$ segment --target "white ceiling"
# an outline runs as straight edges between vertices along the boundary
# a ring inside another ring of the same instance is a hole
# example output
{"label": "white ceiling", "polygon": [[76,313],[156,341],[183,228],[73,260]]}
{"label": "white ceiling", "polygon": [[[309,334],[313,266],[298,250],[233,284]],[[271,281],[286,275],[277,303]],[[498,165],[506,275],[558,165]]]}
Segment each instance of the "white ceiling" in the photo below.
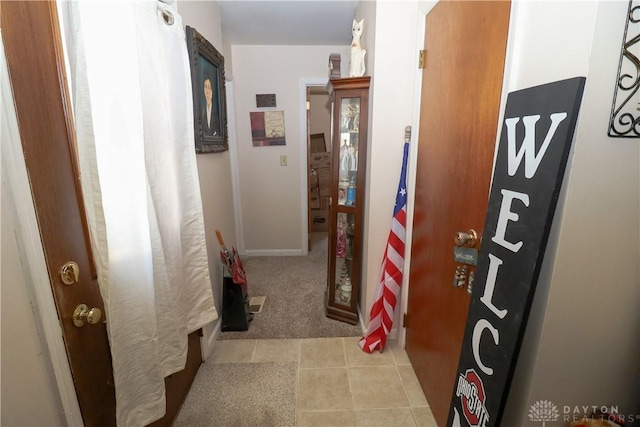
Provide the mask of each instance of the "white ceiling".
{"label": "white ceiling", "polygon": [[222,35],[230,44],[253,45],[348,45],[351,41],[351,28],[355,13],[357,0],[288,0],[283,1],[261,0],[220,0],[219,4],[222,24]]}

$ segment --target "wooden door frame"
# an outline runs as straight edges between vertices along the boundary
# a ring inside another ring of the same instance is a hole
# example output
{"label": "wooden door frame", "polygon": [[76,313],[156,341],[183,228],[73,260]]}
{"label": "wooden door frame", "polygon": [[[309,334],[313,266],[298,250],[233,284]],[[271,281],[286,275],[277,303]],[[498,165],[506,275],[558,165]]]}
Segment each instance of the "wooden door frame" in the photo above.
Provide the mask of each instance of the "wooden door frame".
{"label": "wooden door frame", "polygon": [[[52,285],[50,282],[38,225],[20,137],[16,121],[14,137],[3,144],[2,151],[7,157],[6,172],[15,205],[19,228],[18,242],[26,276],[32,280],[26,280],[34,310],[34,315],[37,326],[42,333],[43,347],[47,349],[63,410],[63,416],[69,426],[83,426],[83,421],[69,364],[61,327],[53,295]],[[1,65],[6,70],[6,61]],[[9,90],[12,101],[14,94]]]}
{"label": "wooden door frame", "polygon": [[[416,14],[417,23],[416,40],[416,57],[415,61],[413,91],[414,89],[411,139],[407,169],[407,186],[409,190],[407,196],[407,213],[405,237],[405,266],[401,291],[399,310],[395,317],[398,331],[397,336],[398,342],[403,349],[406,344],[406,328],[402,323],[403,314],[407,313],[408,309],[409,277],[411,258],[411,247],[415,200],[415,189],[417,166],[417,158],[419,135],[423,70],[417,67],[419,51],[424,48],[426,25],[426,17],[438,1],[420,4]],[[394,328],[392,327],[391,336]]]}

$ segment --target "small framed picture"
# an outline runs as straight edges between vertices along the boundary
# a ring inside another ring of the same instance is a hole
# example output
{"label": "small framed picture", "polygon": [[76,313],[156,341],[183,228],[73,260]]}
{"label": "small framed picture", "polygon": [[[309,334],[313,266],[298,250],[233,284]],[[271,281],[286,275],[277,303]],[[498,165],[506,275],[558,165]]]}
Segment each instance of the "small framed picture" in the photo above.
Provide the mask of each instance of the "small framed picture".
{"label": "small framed picture", "polygon": [[217,49],[194,28],[187,26],[186,30],[187,44],[190,58],[194,113],[195,149],[197,153],[219,152],[228,150],[225,79],[224,68],[224,58]]}

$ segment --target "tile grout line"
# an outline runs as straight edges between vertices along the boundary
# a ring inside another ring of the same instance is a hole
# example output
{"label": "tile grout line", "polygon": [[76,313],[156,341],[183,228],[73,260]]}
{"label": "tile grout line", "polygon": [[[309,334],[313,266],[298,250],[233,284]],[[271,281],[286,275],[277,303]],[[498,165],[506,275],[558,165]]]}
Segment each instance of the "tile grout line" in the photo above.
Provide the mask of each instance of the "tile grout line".
{"label": "tile grout line", "polygon": [[[416,427],[420,427],[420,425],[415,413],[413,404],[412,403],[411,399],[406,389],[405,383],[403,378],[398,369],[398,365],[396,363],[395,365],[395,369],[396,373],[399,378],[408,403],[409,403],[409,407]],[[395,364],[395,359],[394,362]]]}
{"label": "tile grout line", "polygon": [[254,343],[253,347],[252,354],[250,361],[250,363],[258,363],[256,362],[255,362],[255,358],[257,350],[258,340],[254,339]]}
{"label": "tile grout line", "polygon": [[297,426],[298,424],[298,403],[300,388],[300,381],[301,361],[302,339],[298,339],[298,351],[296,373],[296,388],[295,399],[294,418],[295,416],[294,425]]}
{"label": "tile grout line", "polygon": [[346,349],[345,338],[341,338],[342,343],[343,355],[345,359],[346,370],[347,374],[347,379],[349,387],[349,391],[351,399],[351,410],[353,414],[356,426],[358,425],[358,419],[356,415],[356,411],[355,404],[354,395],[351,378],[351,369],[347,355]]}

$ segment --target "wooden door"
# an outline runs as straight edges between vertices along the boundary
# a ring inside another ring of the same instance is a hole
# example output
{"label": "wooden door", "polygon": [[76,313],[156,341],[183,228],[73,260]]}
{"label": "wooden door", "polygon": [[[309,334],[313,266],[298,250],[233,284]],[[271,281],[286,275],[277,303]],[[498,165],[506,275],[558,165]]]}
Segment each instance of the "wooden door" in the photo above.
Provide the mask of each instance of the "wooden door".
{"label": "wooden door", "polygon": [[[115,425],[115,393],[106,325],[103,321],[78,327],[74,325],[72,316],[78,304],[85,304],[90,308],[96,307],[104,311],[93,265],[79,186],[76,176],[73,124],[64,88],[64,67],[57,21],[55,2],[3,2],[1,14],[2,33],[18,119],[20,133],[51,285],[63,332],[65,345],[84,422],[88,426],[104,426]],[[79,281],[70,285],[64,285],[59,271],[69,260],[79,265]]]}
{"label": "wooden door", "polygon": [[[55,2],[2,2],[0,10],[0,22],[26,165],[52,289],[79,404],[85,426],[115,426],[115,391],[109,345],[103,316],[100,322],[77,327],[73,324],[72,315],[79,303],[104,310],[93,265],[75,155],[75,132],[65,83],[66,79]],[[170,425],[175,418],[202,361],[200,345],[201,329],[189,335],[187,360],[185,369],[165,379],[167,413],[165,417],[152,424],[159,426]],[[71,285],[63,284],[60,274],[61,267],[68,261],[75,261],[79,267],[79,281]]]}
{"label": "wooden door", "polygon": [[425,39],[426,61],[423,77],[415,204],[408,303],[406,349],[438,424],[446,425],[470,298],[466,288],[454,288],[453,282],[456,266],[453,259],[454,235],[457,231],[476,230],[481,236],[486,212],[496,137],[510,7],[507,1],[484,2],[440,1],[427,16]]}

